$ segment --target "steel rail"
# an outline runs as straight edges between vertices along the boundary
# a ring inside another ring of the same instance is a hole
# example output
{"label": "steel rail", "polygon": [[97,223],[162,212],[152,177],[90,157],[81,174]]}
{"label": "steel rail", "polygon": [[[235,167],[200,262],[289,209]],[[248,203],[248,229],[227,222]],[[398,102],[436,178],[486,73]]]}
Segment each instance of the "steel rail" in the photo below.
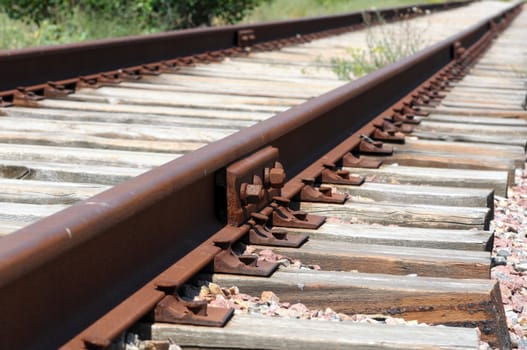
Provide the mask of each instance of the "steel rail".
{"label": "steel rail", "polygon": [[[178,286],[210,262],[220,249],[214,245],[214,233],[234,241],[242,231],[225,226],[226,198],[216,181],[227,165],[264,146],[271,145],[280,149],[280,160],[288,171],[289,181],[284,194],[290,198],[299,191],[298,179],[305,175],[305,168],[316,174],[327,153],[340,144],[378,115],[389,109],[423,82],[453,60],[455,44],[467,48],[490,36],[497,23],[507,22],[521,3],[517,3],[501,13],[410,57],[240,132],[171,162],[29,226],[3,239],[0,248],[0,308],[2,312],[0,328],[0,348],[47,348],[60,346],[79,333],[87,346],[105,345],[110,337],[142,316],[164,293],[156,287]],[[128,317],[122,319],[106,313],[118,306],[117,310],[129,313]],[[89,336],[99,334],[96,330],[103,331],[107,338],[96,339]],[[338,150],[343,154],[351,149],[348,144]],[[292,147],[301,140],[303,145],[302,150]],[[130,305],[136,305],[137,310],[130,310]],[[138,299],[149,303],[136,304]],[[97,322],[104,314],[103,323]]]}
{"label": "steel rail", "polygon": [[45,47],[0,51],[0,91],[12,90],[20,86],[30,86],[50,82],[76,78],[143,64],[214,51],[230,49],[243,45],[239,40],[239,34],[248,30],[252,31],[251,45],[287,38],[307,35],[319,32],[364,24],[364,14],[374,18],[376,13],[389,20],[406,13],[413,13],[412,9],[416,7],[425,10],[439,10],[453,8],[468,4],[474,0],[465,0],[443,3],[403,6],[387,9],[360,11],[342,15],[337,15],[262,23],[175,31],[157,34],[100,40],[76,44],[69,44]]}

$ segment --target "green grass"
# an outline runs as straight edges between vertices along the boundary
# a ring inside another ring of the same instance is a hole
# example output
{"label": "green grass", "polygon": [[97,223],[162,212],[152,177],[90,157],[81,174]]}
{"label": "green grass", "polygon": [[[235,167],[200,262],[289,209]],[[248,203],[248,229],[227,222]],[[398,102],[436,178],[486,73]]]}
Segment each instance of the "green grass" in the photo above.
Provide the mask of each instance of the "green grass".
{"label": "green grass", "polygon": [[88,14],[78,10],[74,10],[73,14],[60,16],[56,24],[49,21],[42,21],[39,26],[35,23],[11,19],[4,13],[0,11],[0,49],[12,49],[37,46],[59,44],[77,42],[88,40],[107,38],[131,35],[144,34],[165,30],[163,28],[149,28],[143,25],[132,15],[123,14],[123,16],[116,18],[109,18],[92,14]]}
{"label": "green grass", "polygon": [[[310,16],[316,16],[350,12],[372,8],[372,1],[360,0],[274,0],[265,2],[254,10],[250,15],[245,18],[243,22],[247,23],[264,21],[277,20]],[[381,1],[374,1],[375,9],[405,5],[444,2],[440,0],[383,0]]]}

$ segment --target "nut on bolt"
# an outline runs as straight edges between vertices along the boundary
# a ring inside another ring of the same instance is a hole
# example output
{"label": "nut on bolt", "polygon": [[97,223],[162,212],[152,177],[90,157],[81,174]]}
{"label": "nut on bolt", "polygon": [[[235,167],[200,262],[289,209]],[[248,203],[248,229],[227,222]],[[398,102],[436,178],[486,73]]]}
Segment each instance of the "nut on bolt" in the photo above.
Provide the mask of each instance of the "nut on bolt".
{"label": "nut on bolt", "polygon": [[286,175],[283,166],[279,162],[275,162],[274,167],[270,168],[264,168],[264,182],[266,187],[279,188],[283,187],[285,182]]}
{"label": "nut on bolt", "polygon": [[260,184],[252,184],[242,183],[240,187],[240,199],[243,201],[250,203],[258,203],[264,196],[264,190],[262,185]]}
{"label": "nut on bolt", "polygon": [[270,185],[274,188],[278,188],[283,187],[285,181],[286,175],[284,169],[275,167],[276,168],[271,168],[269,172],[269,181]]}

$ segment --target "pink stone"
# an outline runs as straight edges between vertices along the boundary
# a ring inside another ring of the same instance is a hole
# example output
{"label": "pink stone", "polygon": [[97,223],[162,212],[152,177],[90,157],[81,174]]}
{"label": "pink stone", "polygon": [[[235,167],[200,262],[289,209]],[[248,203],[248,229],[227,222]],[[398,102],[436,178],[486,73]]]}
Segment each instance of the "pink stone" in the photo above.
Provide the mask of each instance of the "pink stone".
{"label": "pink stone", "polygon": [[297,304],[290,305],[289,309],[292,310],[298,311],[302,313],[308,313],[309,311],[309,310],[305,305],[300,303],[295,303]]}
{"label": "pink stone", "polygon": [[263,302],[272,303],[278,303],[279,301],[279,297],[271,291],[263,291],[260,298]]}

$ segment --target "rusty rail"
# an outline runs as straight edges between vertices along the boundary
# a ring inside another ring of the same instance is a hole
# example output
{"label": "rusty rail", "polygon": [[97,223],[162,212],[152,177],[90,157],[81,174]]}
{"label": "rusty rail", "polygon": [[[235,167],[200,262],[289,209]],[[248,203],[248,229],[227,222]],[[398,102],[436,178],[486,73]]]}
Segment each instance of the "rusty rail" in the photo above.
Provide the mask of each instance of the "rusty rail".
{"label": "rusty rail", "polygon": [[[299,192],[304,178],[319,176],[325,162],[337,162],[359,143],[358,137],[350,135],[357,131],[369,135],[374,129],[372,119],[401,107],[401,100],[411,95],[413,91],[460,55],[460,47],[477,51],[482,43],[490,40],[495,30],[510,21],[520,4],[518,3],[496,16],[395,64],[289,110],[263,122],[171,162],[29,226],[3,239],[0,248],[0,348],[52,348],[66,343],[67,348],[100,348],[154,307],[167,293],[176,288],[198,271],[210,265],[222,248],[216,243],[234,241],[247,232],[247,227],[226,226],[226,193],[220,182],[228,165],[257,150],[270,145],[280,150],[280,161],[287,170],[289,180],[281,193],[290,199]],[[301,140],[303,145],[302,150],[294,147]]]}

